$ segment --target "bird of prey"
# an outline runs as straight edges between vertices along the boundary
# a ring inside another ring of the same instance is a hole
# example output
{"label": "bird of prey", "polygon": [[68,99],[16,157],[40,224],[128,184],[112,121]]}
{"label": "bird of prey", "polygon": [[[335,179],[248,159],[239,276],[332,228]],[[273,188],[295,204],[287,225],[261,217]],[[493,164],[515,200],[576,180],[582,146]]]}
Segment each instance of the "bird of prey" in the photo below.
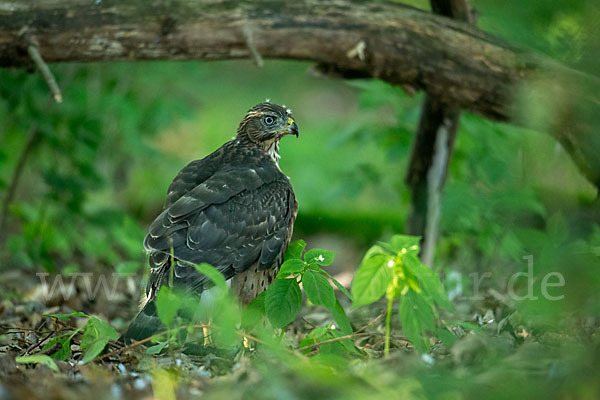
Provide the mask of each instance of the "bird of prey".
{"label": "bird of prey", "polygon": [[229,282],[232,292],[238,295],[243,304],[247,304],[272,282],[282,263],[284,254],[290,241],[298,207],[293,190],[288,178],[280,169],[278,163],[279,139],[289,134],[298,135],[298,128],[288,108],[266,102],[252,107],[241,121],[234,138],[203,159],[194,161],[181,170],[169,186],[164,209],[151,225],[143,244],[149,253],[150,274],[143,307],[122,338],[125,343],[146,338],[165,328],[158,319],[154,300],[161,285],[170,285],[200,294],[211,286],[211,281],[190,264],[208,263],[220,271]]}

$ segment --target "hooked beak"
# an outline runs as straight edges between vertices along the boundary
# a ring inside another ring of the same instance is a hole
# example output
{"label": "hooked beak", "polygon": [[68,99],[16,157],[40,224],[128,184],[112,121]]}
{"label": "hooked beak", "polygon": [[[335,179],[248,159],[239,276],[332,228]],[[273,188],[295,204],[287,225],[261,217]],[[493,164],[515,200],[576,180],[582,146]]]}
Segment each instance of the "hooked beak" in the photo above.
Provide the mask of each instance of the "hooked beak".
{"label": "hooked beak", "polygon": [[298,139],[299,134],[298,127],[294,120],[290,117],[288,117],[286,133],[288,134],[292,134],[296,136]]}

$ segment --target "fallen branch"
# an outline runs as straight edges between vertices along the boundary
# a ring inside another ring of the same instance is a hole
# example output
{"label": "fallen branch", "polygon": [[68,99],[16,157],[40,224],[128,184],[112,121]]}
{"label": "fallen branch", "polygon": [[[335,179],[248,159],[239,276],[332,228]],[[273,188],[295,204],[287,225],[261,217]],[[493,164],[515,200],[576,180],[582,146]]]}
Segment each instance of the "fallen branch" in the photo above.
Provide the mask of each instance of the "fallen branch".
{"label": "fallen branch", "polygon": [[[560,142],[589,181],[600,188],[600,136],[594,131],[600,124],[600,80],[563,67],[550,59],[515,48],[469,25],[392,2],[335,0],[301,0],[279,3],[276,7],[268,0],[249,0],[214,2],[197,2],[193,0],[171,0],[168,7],[149,7],[142,1],[126,2],[107,0],[94,3],[78,0],[54,2],[19,2],[0,0],[0,66],[31,66],[27,44],[19,33],[25,28],[40,41],[37,47],[46,62],[84,62],[161,59],[178,60],[209,60],[251,58],[253,49],[264,58],[307,60],[333,66],[349,75],[378,78],[393,84],[424,90],[439,100],[495,120],[508,121],[550,133]],[[545,105],[546,113],[541,119],[519,114],[525,104]],[[252,26],[252,46],[248,46],[243,27]],[[355,57],[347,56],[355,48]]]}

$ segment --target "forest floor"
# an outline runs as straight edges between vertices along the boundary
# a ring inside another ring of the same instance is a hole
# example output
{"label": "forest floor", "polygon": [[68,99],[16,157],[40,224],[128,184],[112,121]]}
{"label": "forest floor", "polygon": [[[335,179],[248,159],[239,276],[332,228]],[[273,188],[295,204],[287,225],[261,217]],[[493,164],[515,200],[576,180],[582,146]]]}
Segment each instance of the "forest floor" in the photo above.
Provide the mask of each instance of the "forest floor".
{"label": "forest floor", "polygon": [[[478,398],[482,390],[489,390],[484,398],[522,398],[547,394],[559,395],[574,374],[582,378],[596,370],[598,356],[585,359],[580,358],[598,338],[598,320],[583,321],[580,331],[572,334],[550,329],[531,329],[501,293],[489,288],[478,300],[454,300],[455,314],[443,316],[442,321],[453,335],[452,341],[431,339],[431,352],[420,355],[402,333],[398,322],[392,322],[391,351],[389,357],[384,358],[385,304],[381,302],[347,312],[355,332],[350,337],[356,351],[327,359],[327,352],[336,353],[324,343],[307,348],[305,338],[317,327],[333,324],[331,315],[319,306],[304,306],[300,315],[278,338],[281,344],[277,350],[250,339],[249,347],[240,346],[227,351],[203,344],[169,347],[158,354],[150,354],[143,344],[124,347],[110,340],[104,354],[89,362],[83,362],[81,330],[70,339],[70,355],[64,360],[53,360],[54,364],[17,362],[18,357],[37,355],[57,355],[62,349],[52,339],[84,327],[89,318],[76,316],[61,319],[50,315],[84,312],[109,323],[118,331],[123,331],[136,309],[139,281],[132,278],[119,280],[110,302],[102,294],[90,297],[85,275],[78,275],[67,299],[63,296],[47,297],[41,277],[30,271],[16,270],[3,275],[0,311],[0,398],[59,399],[105,398],[110,399],[175,398],[353,398],[375,397],[390,398]],[[593,393],[590,387],[594,379],[581,384]],[[54,276],[50,275],[44,278],[49,285]],[[92,288],[97,284],[92,275]]]}

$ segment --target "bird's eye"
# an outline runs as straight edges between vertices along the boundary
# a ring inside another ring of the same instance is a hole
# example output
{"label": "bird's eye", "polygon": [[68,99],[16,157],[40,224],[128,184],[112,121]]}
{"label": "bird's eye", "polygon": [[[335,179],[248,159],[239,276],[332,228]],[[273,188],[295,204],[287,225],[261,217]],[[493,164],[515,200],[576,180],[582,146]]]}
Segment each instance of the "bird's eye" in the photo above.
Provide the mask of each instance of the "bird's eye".
{"label": "bird's eye", "polygon": [[267,125],[273,125],[275,121],[275,118],[271,116],[266,116],[264,119],[264,123]]}

